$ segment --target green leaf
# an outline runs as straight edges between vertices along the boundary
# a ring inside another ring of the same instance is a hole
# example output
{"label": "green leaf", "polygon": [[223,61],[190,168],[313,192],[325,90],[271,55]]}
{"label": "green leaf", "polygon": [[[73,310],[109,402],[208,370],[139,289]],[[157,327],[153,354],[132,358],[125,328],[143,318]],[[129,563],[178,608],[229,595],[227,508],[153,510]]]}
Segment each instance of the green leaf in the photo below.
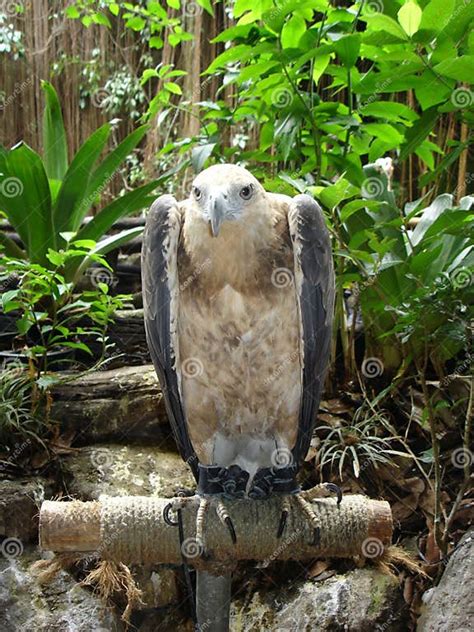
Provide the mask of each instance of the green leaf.
{"label": "green leaf", "polygon": [[95,200],[95,198],[101,194],[112,180],[114,175],[119,167],[125,159],[139,143],[150,128],[148,124],[139,127],[128,135],[125,138],[103,161],[95,170],[91,176],[86,197],[82,200],[79,212],[81,217],[81,221]]}
{"label": "green leaf", "polygon": [[342,201],[352,197],[357,193],[358,189],[345,179],[341,177],[336,183],[325,188],[320,192],[318,197],[327,208],[331,209],[338,205]]}
{"label": "green leaf", "polygon": [[452,208],[453,204],[453,198],[451,194],[443,194],[439,196],[424,210],[422,215],[411,236],[411,242],[415,247],[422,240],[426,232],[430,227],[438,218],[438,217],[448,209]]}
{"label": "green leaf", "polygon": [[92,262],[95,255],[104,255],[118,248],[132,239],[141,235],[144,229],[142,226],[121,231],[120,233],[111,236],[99,242],[94,249],[90,252],[89,256],[85,257],[81,263],[80,267],[76,270],[74,279],[76,280],[85,272]]}
{"label": "green leaf", "polygon": [[169,81],[164,84],[164,89],[175,95],[181,95],[182,91],[181,87],[177,84]]}
{"label": "green leaf", "polygon": [[324,73],[329,63],[330,59],[330,55],[322,55],[315,58],[313,64],[313,72],[312,77],[314,82],[317,84],[319,80]]}
{"label": "green leaf", "polygon": [[[378,33],[381,31],[389,34],[393,37],[395,41],[406,41],[407,37],[404,31],[395,20],[382,13],[376,13],[364,18],[367,22],[368,30],[366,34],[370,36],[373,32]],[[363,39],[367,39],[366,35]]]}
{"label": "green leaf", "polygon": [[100,12],[96,12],[93,17],[93,22],[107,27],[107,28],[111,28],[111,25],[110,21],[107,16]]}
{"label": "green leaf", "polygon": [[146,23],[146,21],[142,18],[138,16],[133,16],[135,17],[132,17],[126,21],[126,27],[131,29],[135,31],[140,31],[145,27]]}
{"label": "green leaf", "polygon": [[192,153],[191,159],[194,171],[197,173],[201,171],[206,161],[211,155],[217,143],[208,143],[203,145],[199,145],[193,148]]}
{"label": "green leaf", "polygon": [[304,19],[298,15],[294,14],[286,23],[283,27],[281,33],[281,42],[283,49],[292,48],[297,48],[301,38],[306,31],[306,23]]}
{"label": "green leaf", "polygon": [[118,16],[119,14],[120,7],[119,6],[117,3],[110,3],[108,6],[109,11],[115,16]]}
{"label": "green leaf", "polygon": [[388,124],[382,123],[368,123],[364,125],[364,131],[378,138],[382,141],[391,145],[394,147],[398,146],[403,140],[403,135],[396,129],[392,126]]}
{"label": "green leaf", "polygon": [[429,183],[436,179],[441,174],[446,172],[449,166],[455,162],[459,157],[462,152],[467,147],[467,143],[459,143],[450,153],[446,154],[443,158],[439,163],[435,170],[427,172],[420,177],[419,181],[419,185],[421,188],[426,186]]}
{"label": "green leaf", "polygon": [[422,14],[421,8],[411,0],[408,0],[401,8],[398,12],[397,16],[400,24],[409,37],[412,37],[417,32],[421,22]]}
{"label": "green leaf", "polygon": [[113,201],[92,218],[77,234],[73,245],[77,244],[78,240],[91,239],[97,241],[106,233],[117,220],[131,213],[141,210],[149,205],[155,197],[149,198],[152,193],[163,180],[159,179],[131,191]]}
{"label": "green leaf", "polygon": [[57,94],[52,84],[46,81],[42,81],[41,85],[45,95],[46,101],[43,116],[43,145],[44,163],[47,175],[51,179],[62,180],[67,170],[68,164],[68,152],[66,136],[61,108]]}
{"label": "green leaf", "polygon": [[455,4],[455,0],[432,0],[424,7],[419,29],[420,31],[427,30],[437,33],[443,30],[446,24],[448,23],[452,16]]}
{"label": "green leaf", "polygon": [[153,48],[160,49],[164,46],[164,42],[162,38],[158,36],[154,36],[149,39],[148,43],[150,48]]}
{"label": "green leaf", "polygon": [[434,67],[434,71],[442,75],[456,80],[460,82],[466,82],[471,83],[473,78],[474,60],[474,55],[464,55],[453,59],[447,59],[442,61]]}
{"label": "green leaf", "polygon": [[204,74],[213,74],[219,69],[225,67],[229,63],[239,60],[244,62],[248,57],[252,55],[252,47],[244,44],[239,44],[226,50],[215,58],[206,70]]}
{"label": "green leaf", "polygon": [[104,148],[106,144],[111,131],[111,125],[107,123],[94,132],[83,144],[74,157],[65,175],[54,209],[54,222],[56,232],[67,231],[78,231],[82,219],[82,203],[88,192],[94,165]]}
{"label": "green leaf", "polygon": [[365,116],[371,116],[396,122],[406,123],[404,121],[410,121],[412,122],[418,118],[418,115],[410,108],[404,104],[390,101],[376,101],[363,106],[358,110]]}
{"label": "green leaf", "polygon": [[334,47],[342,63],[348,68],[352,68],[355,64],[358,58],[360,49],[360,34],[355,34],[346,35],[334,42]]}
{"label": "green leaf", "polygon": [[70,5],[72,6],[68,6],[65,10],[65,14],[68,18],[73,19],[79,18],[80,17],[80,13],[78,9],[75,5]]}
{"label": "green leaf", "polygon": [[425,140],[433,128],[439,116],[436,106],[425,111],[420,119],[412,127],[407,129],[405,136],[405,141],[400,149],[400,153],[399,160],[402,161],[409,155],[414,152],[419,145]]}
{"label": "green leaf", "polygon": [[9,151],[0,150],[0,208],[5,213],[22,240],[29,257],[35,262],[47,265],[46,254],[48,247],[55,247],[55,233],[52,219],[50,191],[46,171],[39,155],[24,143],[20,143]]}
{"label": "green leaf", "polygon": [[140,84],[143,85],[147,83],[148,82],[150,78],[158,78],[159,74],[157,70],[155,69],[145,69],[140,80]]}
{"label": "green leaf", "polygon": [[197,0],[197,4],[206,10],[209,15],[214,16],[214,11],[210,0]]}

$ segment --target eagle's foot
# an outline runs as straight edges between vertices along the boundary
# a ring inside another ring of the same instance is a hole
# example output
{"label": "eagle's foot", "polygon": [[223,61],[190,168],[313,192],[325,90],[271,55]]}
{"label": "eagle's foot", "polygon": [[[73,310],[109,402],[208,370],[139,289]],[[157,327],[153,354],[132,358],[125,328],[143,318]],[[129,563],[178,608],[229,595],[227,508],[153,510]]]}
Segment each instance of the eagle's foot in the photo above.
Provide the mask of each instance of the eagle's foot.
{"label": "eagle's foot", "polygon": [[205,556],[206,547],[205,534],[205,516],[209,509],[210,505],[216,503],[215,509],[218,517],[221,522],[228,530],[233,544],[236,544],[237,540],[236,532],[233,523],[225,506],[223,501],[219,498],[216,502],[214,499],[207,497],[200,497],[196,520],[196,541],[198,544],[201,551],[201,556]]}
{"label": "eagle's foot", "polygon": [[218,517],[222,524],[227,527],[232,541],[235,546],[237,538],[234,526],[223,501],[219,499],[217,504],[216,511]]}
{"label": "eagle's foot", "polygon": [[333,493],[336,494],[337,504],[338,505],[341,503],[343,495],[340,487],[333,483],[325,483],[319,484],[309,490],[306,490],[300,493],[303,498],[311,502],[315,498],[325,497],[329,494]]}
{"label": "eagle's foot", "polygon": [[312,507],[311,502],[318,497],[325,496],[329,493],[336,493],[337,506],[342,500],[342,491],[338,486],[332,483],[324,483],[314,487],[314,488],[299,493],[294,496],[296,500],[313,527],[313,537],[311,543],[312,546],[320,546],[320,523],[319,516]]}

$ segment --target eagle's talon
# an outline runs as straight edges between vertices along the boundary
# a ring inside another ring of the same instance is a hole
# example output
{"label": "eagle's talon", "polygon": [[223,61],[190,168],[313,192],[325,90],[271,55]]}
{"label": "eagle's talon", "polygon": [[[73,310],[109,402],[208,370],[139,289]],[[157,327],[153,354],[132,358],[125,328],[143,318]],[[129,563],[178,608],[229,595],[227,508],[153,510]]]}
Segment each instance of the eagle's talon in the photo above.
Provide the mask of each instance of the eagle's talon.
{"label": "eagle's talon", "polygon": [[321,539],[320,536],[320,527],[314,527],[313,532],[313,538],[310,544],[312,545],[310,546],[320,546]]}
{"label": "eagle's talon", "polygon": [[179,522],[172,519],[170,515],[171,511],[175,510],[174,509],[172,501],[164,507],[163,512],[163,518],[165,523],[169,526],[174,526],[172,527],[178,526]]}
{"label": "eagle's talon", "polygon": [[283,509],[280,519],[277,534],[277,539],[279,539],[282,537],[287,521],[288,515],[288,511]]}
{"label": "eagle's talon", "polygon": [[237,542],[237,538],[234,526],[230,517],[228,515],[225,519],[225,523],[227,527],[232,540],[232,543],[235,545]]}
{"label": "eagle's talon", "polygon": [[290,510],[290,502],[288,497],[283,497],[282,501],[282,505],[279,525],[277,533],[277,539],[280,539],[282,537],[287,521]]}
{"label": "eagle's talon", "polygon": [[342,501],[343,495],[341,488],[337,485],[333,483],[324,483],[324,485],[329,492],[332,492],[336,494],[337,498],[337,505],[340,505],[341,501]]}

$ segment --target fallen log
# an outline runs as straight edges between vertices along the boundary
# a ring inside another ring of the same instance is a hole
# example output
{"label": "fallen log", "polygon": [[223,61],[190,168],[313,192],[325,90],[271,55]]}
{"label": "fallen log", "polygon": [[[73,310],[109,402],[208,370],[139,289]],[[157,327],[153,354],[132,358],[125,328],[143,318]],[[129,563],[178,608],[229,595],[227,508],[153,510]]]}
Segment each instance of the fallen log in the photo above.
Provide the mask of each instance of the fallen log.
{"label": "fallen log", "polygon": [[51,389],[53,401],[51,417],[60,423],[63,432],[74,431],[78,433],[76,440],[85,443],[113,440],[120,436],[127,436],[127,440],[159,438],[161,429],[167,427],[168,421],[157,377],[152,365],[134,367],[124,367],[87,373],[71,379],[71,374],[63,374],[65,379]]}
{"label": "fallen log", "polygon": [[205,548],[208,555],[205,562],[200,553],[200,545],[195,538],[196,515],[198,506],[196,497],[181,499],[184,534],[184,543],[180,545],[178,528],[168,525],[163,518],[163,511],[170,499],[147,497],[105,497],[93,502],[68,502],[44,501],[40,513],[40,545],[42,549],[58,552],[99,552],[102,558],[126,564],[180,564],[184,556],[192,565],[200,567],[231,564],[239,560],[252,560],[269,563],[274,560],[301,560],[319,557],[380,557],[391,542],[393,526],[390,507],[387,502],[374,500],[358,495],[346,495],[339,507],[334,498],[317,498],[311,504],[318,518],[319,526],[318,540],[315,545],[313,526],[295,501],[291,499],[291,510],[284,534],[279,540],[276,536],[281,512],[281,500],[277,497],[259,501],[249,500],[227,501],[226,505],[237,532],[237,543],[233,546],[228,532],[211,511],[207,514],[204,532]]}

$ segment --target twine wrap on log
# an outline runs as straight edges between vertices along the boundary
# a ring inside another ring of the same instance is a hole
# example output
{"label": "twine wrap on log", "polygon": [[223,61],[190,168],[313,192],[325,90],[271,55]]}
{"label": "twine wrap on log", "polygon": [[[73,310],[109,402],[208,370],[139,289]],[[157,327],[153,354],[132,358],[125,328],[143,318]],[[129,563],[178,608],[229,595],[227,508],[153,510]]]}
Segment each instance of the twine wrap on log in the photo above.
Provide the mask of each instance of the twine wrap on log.
{"label": "twine wrap on log", "polygon": [[[281,512],[281,498],[275,497],[265,500],[235,500],[226,503],[238,536],[237,545],[232,545],[228,532],[211,510],[206,516],[204,534],[206,551],[210,553],[210,559],[205,562],[199,557],[199,546],[195,539],[195,530],[198,502],[196,498],[181,499],[185,541],[183,547],[183,552],[191,564],[201,567],[217,563],[231,563],[237,560],[255,560],[269,562],[278,559],[309,559],[317,557],[352,557],[360,555],[376,557],[390,544],[393,526],[390,506],[384,501],[372,500],[359,495],[346,495],[338,507],[334,498],[315,499],[311,504],[319,519],[319,543],[315,546],[311,544],[314,534],[313,527],[294,499],[290,497],[291,509],[282,539],[275,538]],[[43,549],[58,551],[99,551],[103,559],[132,564],[180,563],[182,560],[177,528],[167,525],[163,518],[163,508],[172,500],[149,497],[103,497],[97,502],[43,502],[40,515],[40,542]]]}

